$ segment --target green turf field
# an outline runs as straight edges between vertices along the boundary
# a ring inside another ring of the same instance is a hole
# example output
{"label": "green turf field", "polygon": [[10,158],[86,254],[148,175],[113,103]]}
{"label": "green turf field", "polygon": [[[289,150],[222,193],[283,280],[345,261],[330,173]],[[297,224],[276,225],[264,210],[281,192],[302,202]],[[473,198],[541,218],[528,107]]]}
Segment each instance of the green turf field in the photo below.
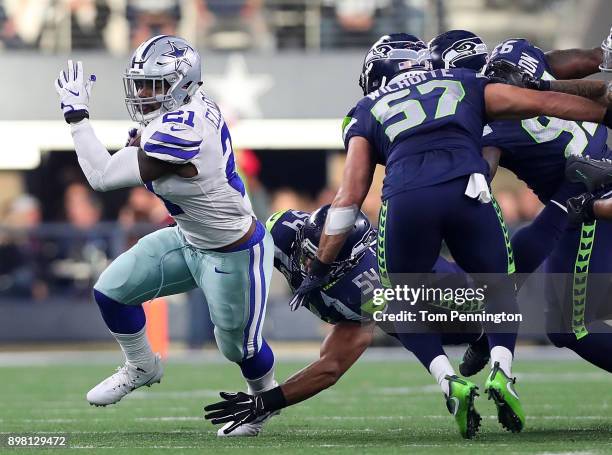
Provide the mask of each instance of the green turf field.
{"label": "green turf field", "polygon": [[[80,448],[82,453],[124,454],[149,453],[275,453],[438,453],[443,454],[612,453],[612,381],[609,375],[582,362],[572,361],[525,361],[516,363],[515,372],[519,374],[518,392],[522,395],[528,417],[526,431],[518,436],[504,432],[497,423],[492,402],[481,396],[477,402],[477,408],[483,416],[483,426],[477,440],[463,441],[458,434],[453,420],[446,410],[441,394],[417,363],[363,361],[354,367],[336,387],[305,403],[283,411],[282,415],[272,420],[260,437],[244,439],[217,439],[213,427],[201,418],[203,405],[215,399],[217,390],[230,390],[242,387],[236,368],[226,364],[189,364],[168,362],[163,383],[133,393],[117,405],[101,408],[89,407],[84,398],[87,390],[111,371],[113,365],[70,365],[47,367],[1,367],[0,430],[4,439],[7,433],[58,432],[68,433],[72,448]],[[281,362],[278,371],[281,378],[305,363]],[[28,453],[64,453],[62,449],[39,449]],[[17,453],[14,449],[0,448],[0,453]],[[477,382],[482,385],[484,377],[479,375]]]}

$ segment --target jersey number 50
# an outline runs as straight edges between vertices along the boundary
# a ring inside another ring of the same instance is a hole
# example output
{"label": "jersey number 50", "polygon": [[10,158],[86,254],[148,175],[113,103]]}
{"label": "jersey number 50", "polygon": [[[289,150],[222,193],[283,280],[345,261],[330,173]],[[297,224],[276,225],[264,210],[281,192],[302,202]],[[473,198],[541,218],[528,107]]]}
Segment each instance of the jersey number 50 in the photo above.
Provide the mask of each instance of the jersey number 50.
{"label": "jersey number 50", "polygon": [[[409,97],[412,89],[407,88],[396,92],[386,95],[372,107],[371,112],[379,123],[384,126],[386,134],[391,142],[401,133],[426,121],[427,115],[420,101]],[[455,113],[458,103],[465,97],[465,91],[461,82],[453,80],[431,80],[415,87],[419,94],[423,95],[431,92],[436,89],[444,89],[439,97],[434,119],[438,119]],[[403,114],[403,118],[388,124],[387,122],[399,114]],[[391,102],[408,98],[391,106]]]}

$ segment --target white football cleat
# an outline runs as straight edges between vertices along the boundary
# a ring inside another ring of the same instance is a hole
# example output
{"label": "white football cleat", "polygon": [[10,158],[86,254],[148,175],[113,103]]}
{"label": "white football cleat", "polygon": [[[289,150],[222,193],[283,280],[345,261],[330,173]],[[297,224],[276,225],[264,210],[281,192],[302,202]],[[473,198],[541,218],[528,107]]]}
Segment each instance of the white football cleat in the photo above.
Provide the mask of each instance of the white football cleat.
{"label": "white football cleat", "polygon": [[160,383],[163,373],[163,368],[160,355],[156,354],[153,368],[147,371],[133,365],[126,361],[124,366],[117,368],[117,372],[112,375],[101,382],[93,388],[87,394],[87,400],[91,405],[100,406],[104,406],[116,403],[121,400],[124,396],[136,389],[143,386],[150,386],[155,383]]}
{"label": "white football cleat", "polygon": [[238,427],[228,434],[224,434],[223,430],[227,428],[233,424],[233,422],[229,422],[227,423],[217,431],[217,437],[251,437],[258,436],[262,429],[265,422],[276,415],[280,414],[280,411],[275,411],[266,414],[258,418],[252,422],[244,424]]}

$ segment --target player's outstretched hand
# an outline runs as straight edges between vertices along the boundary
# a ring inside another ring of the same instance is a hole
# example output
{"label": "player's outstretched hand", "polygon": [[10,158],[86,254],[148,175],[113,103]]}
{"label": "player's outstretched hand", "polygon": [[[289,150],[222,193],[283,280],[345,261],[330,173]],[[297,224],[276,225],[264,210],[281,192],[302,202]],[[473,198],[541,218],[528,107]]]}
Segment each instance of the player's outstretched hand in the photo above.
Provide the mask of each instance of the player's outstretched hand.
{"label": "player's outstretched hand", "polygon": [[546,81],[542,81],[532,76],[517,65],[511,62],[502,59],[492,62],[487,66],[486,75],[493,83],[502,83],[516,86],[522,88],[537,90],[547,90],[551,85]]}
{"label": "player's outstretched hand", "polygon": [[71,123],[80,121],[85,118],[89,118],[89,101],[93,85],[96,79],[94,75],[90,75],[86,81],[84,77],[83,65],[81,61],[75,63],[69,59],[67,71],[62,70],[55,82],[55,87],[60,99],[60,105],[66,122]]}
{"label": "player's outstretched hand", "polygon": [[293,312],[304,305],[310,293],[319,291],[330,282],[331,278],[329,274],[329,270],[325,270],[324,273],[315,273],[311,272],[304,280],[300,286],[295,292],[295,293],[289,302],[289,307]]}
{"label": "player's outstretched hand", "polygon": [[599,67],[600,70],[604,72],[612,72],[612,27],[610,33],[607,38],[603,41],[601,46],[603,53],[603,57],[601,65]]}
{"label": "player's outstretched hand", "polygon": [[212,424],[223,424],[229,422],[234,423],[230,426],[222,431],[227,435],[240,426],[251,422],[265,413],[262,399],[260,397],[251,395],[241,392],[234,393],[228,392],[221,392],[220,395],[223,400],[219,402],[209,405],[204,408],[205,413],[205,419],[210,420]]}
{"label": "player's outstretched hand", "polygon": [[567,200],[566,205],[568,213],[568,223],[573,226],[578,226],[583,223],[593,221],[595,217],[593,210],[593,205],[596,198],[592,193],[586,192]]}

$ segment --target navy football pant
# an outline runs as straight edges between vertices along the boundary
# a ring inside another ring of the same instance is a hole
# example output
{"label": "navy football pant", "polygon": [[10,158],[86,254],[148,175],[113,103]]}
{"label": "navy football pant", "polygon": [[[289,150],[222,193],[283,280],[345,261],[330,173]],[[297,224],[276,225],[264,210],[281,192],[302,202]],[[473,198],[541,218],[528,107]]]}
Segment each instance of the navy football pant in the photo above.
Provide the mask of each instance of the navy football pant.
{"label": "navy football pant", "polygon": [[546,259],[551,253],[567,227],[567,213],[564,208],[567,199],[584,192],[584,185],[564,182],[559,187],[539,215],[527,226],[519,230],[513,235],[511,240],[517,274],[522,274],[517,279],[520,288],[529,273],[534,272]]}
{"label": "navy football pant", "polygon": [[547,279],[546,293],[547,303],[547,326],[548,336],[555,346],[569,348],[591,363],[612,373],[612,328],[603,321],[612,319],[612,306],[610,294],[612,271],[612,222],[597,221],[577,227],[567,227],[546,263]]}
{"label": "navy football pant", "polygon": [[[467,176],[433,186],[409,190],[395,195],[383,202],[380,213],[378,250],[380,279],[385,286],[398,285],[399,279],[393,274],[414,274],[431,272],[444,240],[455,260],[462,269],[471,274],[487,274],[474,276],[477,286],[486,286],[486,312],[491,313],[518,313],[514,284],[509,274],[514,271],[514,264],[508,235],[498,207],[494,203],[483,204],[464,195],[468,180]],[[397,327],[398,336],[403,345],[412,351],[427,368],[434,357],[443,353],[440,333],[429,333],[425,327],[416,326],[408,334],[405,327]],[[518,323],[493,324],[488,322],[485,327],[490,347],[503,346],[513,352]]]}
{"label": "navy football pant", "polygon": [[524,274],[524,278],[535,271],[546,259],[550,255],[556,244],[562,235],[567,224],[567,213],[553,202],[549,202],[536,218],[528,225],[519,230],[512,236],[511,241],[517,274]]}

